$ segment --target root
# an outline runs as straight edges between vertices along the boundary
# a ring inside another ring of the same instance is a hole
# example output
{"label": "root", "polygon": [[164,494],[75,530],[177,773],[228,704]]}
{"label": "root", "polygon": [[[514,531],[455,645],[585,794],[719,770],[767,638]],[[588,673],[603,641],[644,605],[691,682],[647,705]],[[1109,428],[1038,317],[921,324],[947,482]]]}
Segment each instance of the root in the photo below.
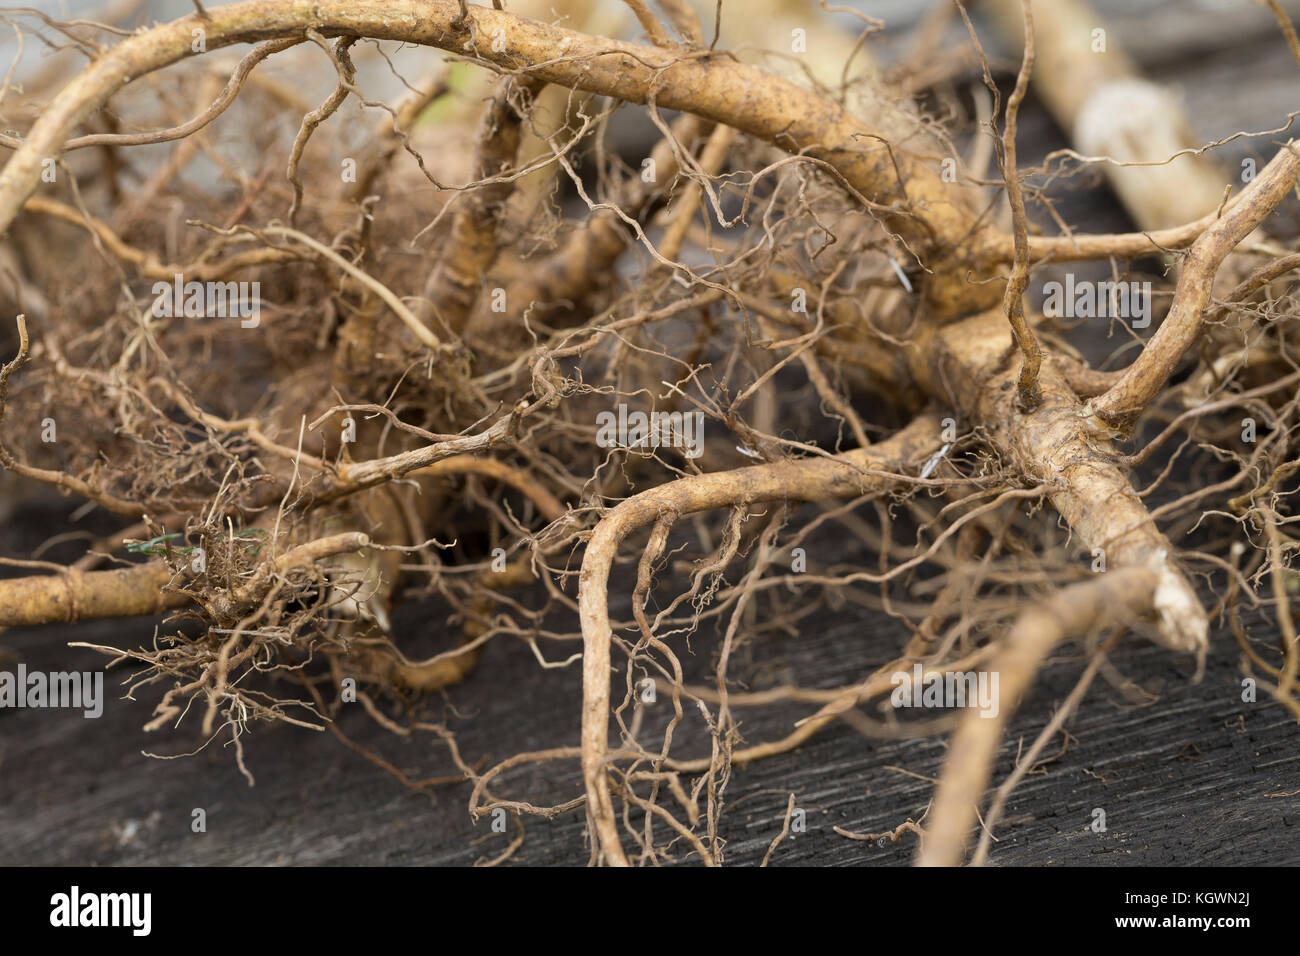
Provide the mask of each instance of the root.
{"label": "root", "polygon": [[187,602],[190,598],[180,593],[165,594],[163,590],[174,579],[172,569],[159,562],[119,569],[85,572],[69,567],[57,575],[0,580],[0,627],[26,626],[58,622],[67,623],[89,619],[152,615]]}
{"label": "root", "polygon": [[1128,434],[1140,413],[1149,406],[1166,383],[1174,367],[1201,332],[1215,274],[1228,253],[1250,234],[1295,186],[1300,170],[1300,153],[1288,142],[1245,192],[1238,203],[1200,236],[1190,249],[1168,316],[1137,359],[1103,395],[1089,403],[1089,414],[1104,425]]}
{"label": "root", "polygon": [[603,518],[586,544],[578,593],[584,643],[583,676],[582,764],[590,818],[606,862],[615,865],[628,865],[618,837],[606,773],[611,632],[607,607],[608,577],[619,545],[632,531],[664,516],[676,517],[709,509],[776,500],[811,500],[850,496],[897,487],[907,482],[906,470],[939,446],[936,418],[922,417],[884,443],[836,457],[774,463],[736,471],[685,478],[627,499]]}
{"label": "root", "polygon": [[999,710],[993,718],[973,711],[965,717],[952,737],[930,817],[916,860],[922,866],[950,866],[960,864],[1009,717],[1047,655],[1063,640],[1126,624],[1156,611],[1155,596],[1160,581],[1157,572],[1148,569],[1134,568],[1107,572],[1102,578],[1065,588],[1039,605],[1023,613],[988,667],[999,675]]}
{"label": "root", "polygon": [[[1102,107],[1119,87],[1168,103],[1122,54],[1079,62],[1071,40],[1092,15],[1083,0],[987,2],[1023,54],[1009,98],[962,3],[928,18],[910,58],[884,71],[866,68],[883,23],[866,17],[857,42],[827,26],[815,43],[846,61],[753,66],[767,19],[733,17],[722,48],[680,0],[619,10],[648,43],[605,38],[590,9],[541,10],[581,32],[464,0],[247,0],[114,38],[56,95],[5,82],[13,116],[35,116],[0,174],[0,293],[19,320],[0,374],[0,510],[66,495],[75,521],[97,509],[130,524],[63,528],[0,581],[0,627],[165,613],[152,641],[132,650],[92,645],[132,669],[127,693],[161,684],[148,731],[163,731],[200,704],[203,745],[228,731],[243,773],[242,733],[259,720],[325,731],[412,790],[467,783],[471,817],[503,811],[516,828],[483,862],[508,862],[524,844],[523,816],[586,811],[596,864],[724,863],[733,769],[795,749],[838,721],[875,740],[953,734],[931,808],[883,834],[835,830],[852,841],[919,837],[918,864],[963,863],[1011,716],[1055,647],[1114,630],[1052,722],[993,795],[973,862],[984,863],[1008,795],[1079,703],[1109,648],[1129,631],[1205,665],[1211,620],[1227,618],[1250,673],[1288,715],[1300,716],[1300,650],[1291,608],[1300,403],[1294,298],[1300,251],[1264,230],[1300,177],[1300,156],[1289,141],[1238,195],[1219,194],[1213,148],[1190,145],[1180,110],[1158,108],[1151,143],[1130,150]],[[580,737],[496,761],[460,754],[458,690],[490,644],[556,671],[582,666]],[[1031,300],[1049,264],[1108,261],[1117,283],[1157,255],[1169,271],[1152,279],[1167,315],[1062,315]],[[894,623],[904,636],[816,690],[769,651],[847,606]],[[952,671],[999,674],[997,718],[955,709],[919,717],[893,698],[898,674]],[[1053,203],[1070,176],[1101,168],[1135,220],[1130,234],[1076,235]],[[1057,151],[1035,170],[1019,165],[1019,111],[1033,88],[1084,152]],[[351,711],[401,739],[437,742],[441,771],[417,774],[343,729]],[[328,70],[332,93],[310,104],[254,67],[303,54],[302,69]],[[207,51],[253,43],[242,59],[180,95],[199,29]],[[750,738],[739,713],[784,702],[809,708],[793,725]],[[556,761],[555,795],[508,794],[514,775]],[[406,86],[391,106],[368,93],[376,70]],[[793,832],[794,795],[762,861],[766,866]],[[941,47],[956,13],[970,34],[959,57]],[[1278,640],[1252,636],[1239,605],[1266,616]],[[142,175],[129,150],[145,143],[168,151]]]}
{"label": "root", "polygon": [[1118,463],[1114,446],[1087,424],[1086,411],[1054,370],[1046,366],[1040,378],[1043,404],[1029,415],[1017,414],[1009,397],[1010,373],[999,369],[1011,344],[997,313],[987,313],[948,327],[930,340],[930,354],[916,365],[916,376],[940,393],[946,392],[957,407],[967,407],[1023,475],[1048,483],[1050,500],[1086,549],[1103,548],[1108,568],[1141,568],[1153,570],[1153,599],[1161,615],[1156,639],[1169,649],[1204,656],[1208,645],[1208,619],[1190,584],[1172,562],[1173,547],[1159,531]]}

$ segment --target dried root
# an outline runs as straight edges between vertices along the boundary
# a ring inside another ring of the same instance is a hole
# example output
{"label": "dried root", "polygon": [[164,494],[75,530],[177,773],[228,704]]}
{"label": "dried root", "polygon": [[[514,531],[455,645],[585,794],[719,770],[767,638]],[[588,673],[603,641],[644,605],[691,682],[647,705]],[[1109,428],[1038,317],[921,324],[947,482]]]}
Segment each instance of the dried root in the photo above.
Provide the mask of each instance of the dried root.
{"label": "dried root", "polygon": [[[646,45],[451,0],[248,0],[112,39],[90,25],[32,27],[94,49],[83,72],[59,89],[5,87],[0,100],[33,123],[0,143],[12,152],[0,173],[3,289],[19,333],[0,375],[0,456],[16,498],[46,486],[134,522],[90,554],[61,563],[18,559],[0,585],[0,627],[168,613],[151,647],[99,648],[130,671],[129,688],[164,687],[147,729],[167,728],[198,703],[203,735],[238,737],[256,719],[327,730],[414,789],[469,780],[471,814],[508,813],[523,843],[522,817],[586,809],[597,863],[724,862],[719,823],[732,768],[794,749],[837,719],[881,738],[952,733],[948,760],[928,813],[876,838],[919,835],[919,864],[963,863],[1009,719],[1054,648],[1130,630],[1203,663],[1216,617],[1233,626],[1247,670],[1296,718],[1300,651],[1289,607],[1299,370],[1292,347],[1295,250],[1264,233],[1300,174],[1300,156],[1286,140],[1246,188],[1177,222],[1137,184],[1152,157],[1052,156],[1040,170],[1019,167],[1016,112],[1031,85],[1091,144],[1115,142],[1087,104],[1111,82],[1141,82],[1128,61],[1072,90],[1052,81],[1063,23],[1081,10],[989,3],[1026,51],[1004,109],[974,22],[965,62],[978,114],[942,127],[907,98],[944,79],[914,68],[885,81],[845,69],[796,81],[714,49],[686,3],[627,4]],[[449,725],[427,717],[438,696],[471,674],[484,646],[513,637],[548,668],[582,663],[581,735],[484,769],[463,759]],[[1072,341],[1084,332],[1036,310],[1026,293],[1045,264],[1154,256],[1171,263],[1168,313],[1120,369],[1092,366]],[[765,680],[746,663],[755,641],[793,635],[812,612],[847,600],[901,621],[911,638],[843,686],[819,691]],[[1122,235],[1042,235],[1036,219],[1054,179],[1107,165],[1139,228]],[[927,675],[978,670],[1000,676],[996,720],[968,711],[905,720],[890,699],[912,667]],[[446,749],[449,773],[421,779],[351,741],[339,725],[351,702],[397,735],[432,734]],[[516,767],[553,761],[579,769],[582,790],[548,806],[495,793]],[[793,699],[818,706],[783,739],[750,742],[736,711]],[[392,612],[414,598],[455,629],[430,655],[402,645]],[[313,106],[265,75],[281,57],[325,67],[331,91]],[[175,103],[166,86],[226,48],[254,42],[251,53],[199,84],[200,102]],[[391,106],[371,90],[402,43],[423,73]],[[610,122],[630,105],[644,121],[644,154],[615,154]],[[1240,626],[1239,604],[1272,607],[1281,639],[1264,646]],[[136,146],[175,144],[155,170],[124,166]],[[1202,187],[1214,175],[1211,151],[1176,167]],[[681,651],[714,639],[709,676]],[[950,176],[961,137],[974,174]],[[217,183],[190,177],[198,156],[217,169]],[[790,831],[793,801],[764,863]],[[992,825],[1018,775],[994,797]]]}

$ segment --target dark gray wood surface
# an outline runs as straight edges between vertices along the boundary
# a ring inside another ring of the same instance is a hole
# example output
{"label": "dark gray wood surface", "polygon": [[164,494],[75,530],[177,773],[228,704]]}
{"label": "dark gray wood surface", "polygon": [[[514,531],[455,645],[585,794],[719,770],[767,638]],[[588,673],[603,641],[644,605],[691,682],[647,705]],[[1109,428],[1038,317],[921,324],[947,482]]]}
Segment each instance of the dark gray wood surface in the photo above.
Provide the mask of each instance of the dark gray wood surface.
{"label": "dark gray wood surface", "polygon": [[[468,785],[448,785],[430,797],[411,793],[327,735],[286,727],[260,729],[243,739],[256,786],[249,788],[228,749],[216,743],[196,756],[163,762],[141,752],[183,753],[201,744],[195,726],[152,736],[141,731],[155,697],[142,693],[140,701],[110,699],[98,721],[65,711],[0,711],[0,864],[469,864],[502,850],[505,838],[468,819]],[[991,860],[996,864],[1300,864],[1300,731],[1277,704],[1241,702],[1236,643],[1219,633],[1204,681],[1192,684],[1192,663],[1134,639],[1112,655],[1118,671],[1159,695],[1152,705],[1136,708],[1100,678],[1068,728],[1075,739],[1062,758],[1024,781],[1009,804]],[[797,751],[735,772],[723,821],[729,863],[757,863],[781,827],[789,792],[807,812],[807,831],[784,842],[773,864],[907,863],[914,837],[883,846],[846,839],[832,831],[881,832],[925,811],[931,786],[921,778],[937,775],[945,751],[942,740],[871,742],[844,725],[833,725]],[[469,762],[500,760],[516,752],[572,744],[578,735],[578,668],[541,672],[527,646],[498,639],[466,683],[449,690],[444,717]],[[904,636],[894,623],[852,608],[810,618],[795,639],[758,642],[748,666],[781,666],[803,686],[832,687],[860,677],[900,647]],[[100,667],[100,656],[64,643],[146,641],[152,622],[138,620],[10,631],[3,638],[7,652],[44,671]],[[1084,664],[1068,650],[1049,670],[1013,722],[998,765],[998,780],[1010,772],[1020,738],[1031,741],[1073,685]],[[399,741],[356,709],[344,713],[340,726],[413,775],[434,776],[454,772],[446,753],[432,737]],[[583,815],[580,810],[551,821],[528,819],[526,841],[513,863],[578,865],[587,859]],[[499,793],[540,802],[578,795],[576,761],[508,775]],[[779,736],[808,711],[807,705],[743,712],[742,731],[751,742]],[[409,638],[431,643],[444,635],[426,607],[406,606],[398,626]],[[713,644],[703,634],[695,640],[696,667],[706,666]],[[190,832],[193,809],[206,810],[207,833]],[[1106,811],[1106,833],[1089,829],[1095,807]]]}

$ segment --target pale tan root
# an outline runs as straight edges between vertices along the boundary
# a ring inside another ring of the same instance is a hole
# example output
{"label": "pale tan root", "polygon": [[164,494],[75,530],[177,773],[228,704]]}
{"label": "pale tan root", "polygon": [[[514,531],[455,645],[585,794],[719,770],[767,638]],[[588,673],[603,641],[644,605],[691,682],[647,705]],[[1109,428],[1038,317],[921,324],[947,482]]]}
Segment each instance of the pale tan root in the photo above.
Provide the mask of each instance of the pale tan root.
{"label": "pale tan root", "polygon": [[621,502],[600,521],[588,542],[580,572],[579,611],[584,641],[583,668],[582,765],[588,812],[604,860],[611,865],[628,865],[620,844],[605,765],[608,754],[611,630],[607,604],[609,576],[619,545],[630,533],[665,516],[677,516],[709,509],[772,500],[804,501],[846,497],[903,485],[911,471],[941,446],[938,417],[925,414],[890,439],[865,449],[857,449],[832,458],[806,458],[684,478],[654,488]]}
{"label": "pale tan root", "polygon": [[1159,586],[1159,574],[1148,568],[1130,568],[1107,572],[1095,579],[1067,587],[1022,614],[987,668],[998,675],[999,704],[996,716],[988,717],[973,708],[967,713],[949,743],[948,754],[916,861],[921,866],[952,866],[960,864],[988,783],[1006,723],[1046,657],[1064,639],[1131,622],[1155,610],[1154,596]]}

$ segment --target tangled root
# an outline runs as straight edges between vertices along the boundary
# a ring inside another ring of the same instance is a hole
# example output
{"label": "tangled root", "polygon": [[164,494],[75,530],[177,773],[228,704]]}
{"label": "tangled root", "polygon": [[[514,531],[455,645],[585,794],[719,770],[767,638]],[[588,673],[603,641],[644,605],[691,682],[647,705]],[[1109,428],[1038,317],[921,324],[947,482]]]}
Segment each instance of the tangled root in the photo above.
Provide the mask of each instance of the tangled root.
{"label": "tangled root", "polygon": [[[162,731],[200,704],[204,737],[239,736],[256,720],[330,732],[414,789],[471,781],[470,813],[509,812],[519,831],[497,863],[521,846],[524,817],[586,809],[596,862],[724,861],[718,825],[732,768],[794,749],[839,718],[878,737],[953,735],[929,813],[876,838],[918,835],[918,864],[963,863],[1009,718],[1055,647],[1109,633],[1082,680],[1126,631],[1203,662],[1213,619],[1233,626],[1247,672],[1300,720],[1290,558],[1300,368],[1291,350],[1296,251],[1263,233],[1300,173],[1300,155],[1285,141],[1246,188],[1171,225],[1136,209],[1139,232],[1042,236],[1030,217],[1050,183],[1100,163],[1071,153],[1026,171],[1016,161],[1016,110],[1057,45],[1054,28],[1015,4],[1026,54],[991,141],[973,115],[944,126],[918,109],[919,70],[885,83],[848,70],[791,80],[712,48],[686,4],[627,4],[651,43],[630,43],[454,0],[249,0],[132,33],[35,16],[34,31],[89,58],[76,78],[0,90],[16,114],[33,115],[0,173],[3,291],[18,332],[0,376],[0,457],[16,499],[46,485],[131,523],[76,561],[6,560],[20,570],[0,581],[0,627],[167,613],[152,646],[98,649],[130,669],[129,688],[163,687],[146,730]],[[514,638],[549,669],[582,664],[581,738],[484,767],[464,760],[447,725],[428,719],[437,694],[469,676],[487,644]],[[1099,368],[1081,358],[1082,330],[1026,307],[1030,278],[1047,263],[1125,260],[1168,256],[1167,312],[1123,368]],[[763,681],[743,663],[747,644],[794,635],[813,612],[849,600],[903,622],[911,638],[844,687],[816,690]],[[926,676],[978,670],[1000,676],[996,719],[969,711],[905,720],[890,699],[914,665]],[[338,715],[352,701],[396,735],[431,734],[445,747],[449,773],[420,780],[346,737]],[[580,767],[581,795],[547,807],[493,793],[513,768],[552,761]],[[745,741],[735,711],[793,699],[817,705],[784,739]],[[416,599],[457,633],[424,659],[397,638],[392,612]],[[290,57],[333,87],[315,104],[265,73]],[[617,154],[607,128],[630,103],[649,138],[642,153]],[[1271,608],[1281,638],[1266,646],[1240,627],[1242,603]],[[377,99],[399,44],[424,75]],[[691,684],[681,651],[709,636],[712,680]],[[976,860],[985,859],[992,824],[1021,770],[996,794]],[[252,51],[210,73],[217,52],[243,43]],[[950,177],[960,138],[969,141],[969,171]],[[1112,142],[1089,113],[1088,142]],[[169,145],[147,165],[133,149]]]}

